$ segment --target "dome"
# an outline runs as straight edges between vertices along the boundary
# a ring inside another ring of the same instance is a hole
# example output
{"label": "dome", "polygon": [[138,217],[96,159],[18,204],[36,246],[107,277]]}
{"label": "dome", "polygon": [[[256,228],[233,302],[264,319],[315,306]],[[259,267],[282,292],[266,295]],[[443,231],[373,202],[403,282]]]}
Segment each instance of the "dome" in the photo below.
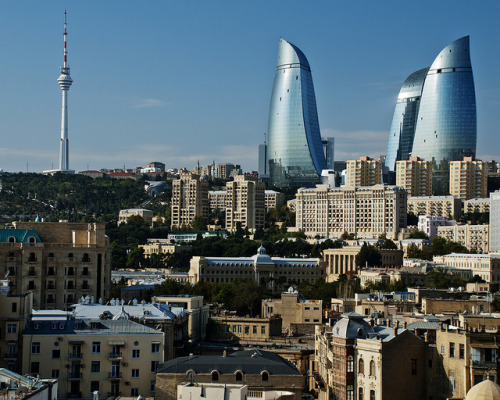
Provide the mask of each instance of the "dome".
{"label": "dome", "polygon": [[500,400],[500,386],[488,379],[477,384],[470,389],[466,396],[465,400]]}
{"label": "dome", "polygon": [[120,311],[111,319],[114,320],[129,320],[130,316],[125,310],[123,306],[122,306]]}
{"label": "dome", "polygon": [[266,249],[261,245],[258,250],[256,255],[252,257],[255,263],[271,263],[273,262],[270,256],[266,254]]}
{"label": "dome", "polygon": [[363,317],[365,316],[352,312],[342,314],[342,318],[333,326],[332,330],[332,334],[334,337],[338,337],[346,339],[366,338],[367,334],[373,332],[373,329],[370,325]]}

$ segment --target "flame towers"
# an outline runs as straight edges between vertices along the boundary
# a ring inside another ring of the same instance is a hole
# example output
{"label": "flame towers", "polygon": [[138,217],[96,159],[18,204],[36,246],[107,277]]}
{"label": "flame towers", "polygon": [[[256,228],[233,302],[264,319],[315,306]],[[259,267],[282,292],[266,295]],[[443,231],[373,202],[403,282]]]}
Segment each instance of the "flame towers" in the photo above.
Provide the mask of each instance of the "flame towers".
{"label": "flame towers", "polygon": [[390,133],[386,161],[386,165],[391,171],[395,171],[395,161],[406,160],[411,156],[417,156],[427,161],[433,161],[433,190],[437,195],[448,192],[448,161],[460,160],[465,156],[475,157],[477,136],[477,128],[475,90],[470,57],[469,37],[465,36],[451,43],[441,51],[430,67],[416,72],[408,77],[401,90],[396,107]]}
{"label": "flame towers", "polygon": [[322,147],[313,82],[309,63],[300,49],[280,37],[279,43],[278,58],[270,106],[269,121],[268,157],[270,180],[271,184],[282,188],[308,186],[312,186],[320,181],[321,170],[326,169],[326,162]]}

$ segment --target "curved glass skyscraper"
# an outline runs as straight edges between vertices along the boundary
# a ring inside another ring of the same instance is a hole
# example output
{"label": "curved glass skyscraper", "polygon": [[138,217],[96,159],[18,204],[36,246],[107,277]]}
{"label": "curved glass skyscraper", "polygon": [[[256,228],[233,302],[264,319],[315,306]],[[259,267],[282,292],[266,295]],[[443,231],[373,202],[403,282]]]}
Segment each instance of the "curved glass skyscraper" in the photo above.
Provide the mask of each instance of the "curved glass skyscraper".
{"label": "curved glass skyscraper", "polygon": [[388,146],[385,164],[391,171],[395,171],[395,165],[396,161],[405,160],[409,160],[412,150],[422,91],[425,79],[429,68],[425,68],[411,74],[405,81],[400,91],[395,109],[388,141]]}
{"label": "curved glass skyscraper", "polygon": [[326,168],[326,162],[322,147],[313,82],[309,64],[305,56],[300,49],[280,37],[277,65],[272,94],[270,108],[268,134],[268,157],[270,180],[271,184],[281,188],[291,187],[312,186],[320,181],[321,170]]}
{"label": "curved glass skyscraper", "polygon": [[[388,144],[386,166],[394,171],[395,161],[407,159],[408,155],[417,156],[427,161],[433,161],[433,192],[437,194],[448,193],[448,161],[462,160],[465,155],[475,157],[477,133],[475,90],[470,58],[469,37],[465,36],[451,43],[441,51],[423,78],[423,70],[418,71],[409,77],[401,89],[402,93],[408,80],[415,76],[415,95],[421,90],[421,98],[414,97],[416,104],[416,120],[413,128],[405,127],[404,119],[413,120],[413,108],[404,107],[400,104],[401,92],[396,108]],[[406,118],[407,111],[411,116]]]}

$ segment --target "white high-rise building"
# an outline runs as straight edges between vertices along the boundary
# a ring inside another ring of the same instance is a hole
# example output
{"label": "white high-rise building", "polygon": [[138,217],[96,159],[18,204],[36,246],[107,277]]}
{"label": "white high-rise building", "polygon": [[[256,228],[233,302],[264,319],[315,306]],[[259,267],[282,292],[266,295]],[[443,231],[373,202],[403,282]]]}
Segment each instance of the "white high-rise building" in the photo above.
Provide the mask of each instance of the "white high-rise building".
{"label": "white high-rise building", "polygon": [[72,78],[70,76],[70,68],[67,61],[67,31],[66,12],[65,10],[64,33],[63,65],[61,68],[61,74],[58,79],[58,82],[62,91],[62,105],[61,128],[60,150],[59,157],[59,168],[57,169],[43,171],[44,174],[53,174],[58,172],[67,173],[74,173],[74,170],[69,170],[69,150],[68,127],[68,91],[73,82]]}
{"label": "white high-rise building", "polygon": [[489,252],[492,253],[500,252],[500,190],[490,193],[490,206],[489,245]]}

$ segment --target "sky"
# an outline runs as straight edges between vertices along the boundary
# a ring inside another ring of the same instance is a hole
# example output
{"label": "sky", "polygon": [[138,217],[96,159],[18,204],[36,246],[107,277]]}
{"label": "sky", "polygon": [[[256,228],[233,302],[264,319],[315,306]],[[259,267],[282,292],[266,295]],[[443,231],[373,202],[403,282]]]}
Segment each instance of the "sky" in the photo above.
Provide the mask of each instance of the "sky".
{"label": "sky", "polygon": [[376,157],[386,153],[387,141],[396,99],[402,83],[409,74],[430,64],[448,43],[470,34],[471,56],[475,82],[478,124],[477,159],[500,161],[500,45],[500,1],[385,1],[379,0],[335,1],[257,0],[244,2],[231,0],[178,1],[158,0],[138,1],[120,0],[53,1],[48,2],[20,0],[0,3],[0,170],[36,172],[58,167],[61,111],[61,91],[57,82],[62,62],[64,9],[68,12],[68,57],[73,84],[69,92],[69,124],[70,168],[76,170],[146,166],[148,162],[161,161],[169,168],[192,168],[197,164],[232,162],[249,171],[257,169],[258,147],[267,131],[269,106],[276,64],[279,37],[286,39],[304,52],[311,65],[322,137],[335,137],[335,160],[346,160],[365,155]]}

